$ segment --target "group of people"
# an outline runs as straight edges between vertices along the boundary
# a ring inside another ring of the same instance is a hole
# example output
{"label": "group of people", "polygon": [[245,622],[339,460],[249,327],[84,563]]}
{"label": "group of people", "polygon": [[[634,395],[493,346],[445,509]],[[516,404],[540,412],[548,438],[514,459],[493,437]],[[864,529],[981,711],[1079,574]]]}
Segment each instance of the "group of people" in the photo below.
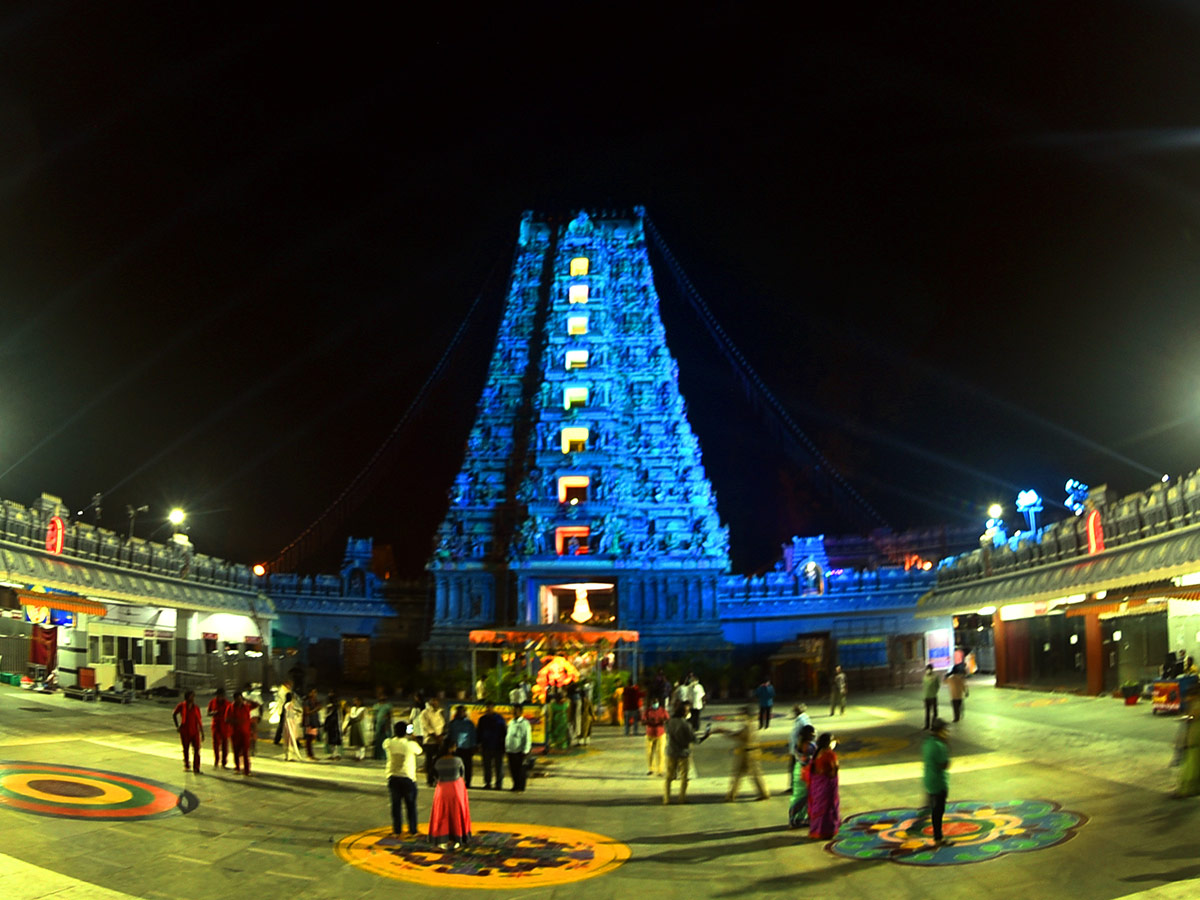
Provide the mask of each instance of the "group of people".
{"label": "group of people", "polygon": [[[932,731],[932,723],[939,718],[938,702],[942,679],[931,664],[926,666],[922,682],[922,690],[924,706],[924,731]],[[963,715],[963,701],[970,694],[966,681],[966,666],[962,663],[957,663],[949,671],[944,678],[950,697],[954,722],[959,722]]]}
{"label": "group of people", "polygon": [[[795,828],[808,826],[811,839],[830,840],[840,828],[839,761],[836,752],[837,736],[829,731],[818,734],[803,703],[794,707],[794,719],[789,740],[791,763],[791,795],[788,813],[789,824]],[[949,770],[948,724],[936,716],[936,698],[933,717],[928,719],[929,704],[926,705],[927,715],[925,730],[929,732],[922,744],[922,777],[934,845],[944,844],[943,823],[949,787]]]}
{"label": "group of people", "polygon": [[791,794],[788,812],[788,822],[793,828],[809,827],[809,837],[816,839],[830,839],[840,828],[839,762],[836,753],[837,739],[832,731],[823,732],[818,736],[809,716],[806,704],[798,704],[793,711],[795,716],[789,738]]}
{"label": "group of people", "polygon": [[457,707],[454,717],[448,725],[441,721],[437,700],[430,700],[420,712],[422,733],[418,739],[412,722],[403,720],[394,723],[392,737],[383,739],[382,746],[386,759],[386,777],[391,803],[393,834],[417,835],[418,757],[425,756],[424,779],[434,790],[428,829],[429,840],[441,849],[457,849],[471,838],[471,823],[467,790],[471,785],[474,749],[478,745],[482,749],[485,789],[503,790],[503,770],[499,760],[502,752],[507,758],[513,792],[522,793],[526,789],[527,760],[532,747],[532,729],[521,705],[513,706],[513,720],[508,723],[489,700],[477,724],[471,721],[464,706]]}
{"label": "group of people", "polygon": [[320,701],[316,689],[312,689],[302,696],[286,682],[276,693],[270,713],[270,723],[277,725],[273,743],[284,746],[286,761],[301,760],[315,760],[314,744],[322,737],[328,759],[341,759],[343,746],[349,746],[355,760],[365,759],[366,745],[364,724],[368,709],[357,696],[347,705],[333,693],[328,694],[324,702]]}
{"label": "group of people", "polygon": [[[251,758],[256,737],[259,704],[248,699],[242,691],[235,692],[231,702],[227,697],[224,687],[217,689],[208,706],[208,712],[214,756],[214,768],[228,768],[229,751],[232,746],[235,771],[246,776],[251,775]],[[204,738],[204,723],[201,711],[195,700],[195,692],[189,690],[173,710],[173,721],[181,740],[185,771],[201,774],[200,747]]]}

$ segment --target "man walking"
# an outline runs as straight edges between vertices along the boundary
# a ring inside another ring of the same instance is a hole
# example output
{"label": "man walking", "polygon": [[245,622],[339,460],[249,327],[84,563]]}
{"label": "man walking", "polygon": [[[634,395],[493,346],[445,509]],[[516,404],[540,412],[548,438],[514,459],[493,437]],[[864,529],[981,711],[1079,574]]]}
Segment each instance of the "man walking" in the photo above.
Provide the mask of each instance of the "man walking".
{"label": "man walking", "polygon": [[454,746],[456,754],[463,763],[464,771],[464,783],[467,788],[471,787],[473,767],[473,758],[477,742],[477,731],[475,726],[467,715],[466,706],[460,705],[456,707],[454,717],[447,727],[447,736]]}
{"label": "man walking", "polygon": [[231,741],[236,772],[249,776],[251,772],[250,755],[253,733],[253,711],[259,708],[259,704],[247,700],[241,692],[235,692],[233,703],[227,708],[226,717],[229,735]]}
{"label": "man walking", "polygon": [[185,698],[173,709],[173,720],[181,740],[185,772],[189,769],[189,748],[193,751],[194,773],[200,774],[200,745],[203,739],[203,723],[200,709],[195,701],[195,692],[190,690],[185,693]]}
{"label": "man walking", "polygon": [[679,798],[681,803],[686,803],[690,764],[693,744],[698,744],[706,738],[707,734],[698,738],[688,718],[688,708],[685,702],[676,706],[666,725],[666,763],[663,798],[664,805],[670,804],[671,782],[677,778],[680,782]]}
{"label": "man walking", "polygon": [[831,696],[830,717],[834,716],[835,710],[840,707],[840,713],[844,716],[847,696],[847,681],[846,676],[841,666],[837,664],[831,683]]}
{"label": "man walking", "polygon": [[964,672],[964,665],[960,663],[954,666],[946,678],[946,682],[953,710],[953,720],[956,724],[962,718],[963,702],[964,698],[969,695]]}
{"label": "man walking", "polygon": [[417,834],[416,802],[418,789],[416,759],[423,752],[420,744],[411,738],[411,725],[404,721],[394,723],[394,737],[385,739],[382,746],[386,757],[387,783],[391,800],[392,834],[399,835],[403,833],[403,822],[402,811],[407,816],[409,836]]}
{"label": "man walking", "polygon": [[476,724],[476,736],[481,754],[485,789],[502,789],[503,785],[503,762],[507,726],[503,716],[496,712],[494,702],[488,701],[485,705],[485,711]]}
{"label": "man walking", "polygon": [[926,669],[922,685],[924,704],[924,730],[929,731],[931,727],[931,723],[938,718],[938,695],[940,687],[940,678],[934,670],[932,664],[928,664]]}
{"label": "man walking", "polygon": [[923,770],[923,784],[928,797],[933,836],[935,846],[943,844],[943,821],[948,795],[948,773],[949,761],[947,741],[948,725],[939,718],[934,718],[931,723],[931,734],[925,738],[922,748]]}
{"label": "man walking", "polygon": [[522,704],[516,704],[513,708],[513,719],[508,726],[505,739],[505,751],[507,756],[511,778],[513,782],[512,792],[522,793],[526,790],[526,771],[525,766],[526,756],[532,749],[531,725],[524,717]]}
{"label": "man walking", "polygon": [[[768,800],[770,795],[761,771],[761,749],[758,737],[752,724],[750,707],[743,707],[734,725],[729,731],[735,741],[730,785],[725,801],[730,802],[735,801],[742,778],[748,776],[754,783],[758,792],[757,800]],[[761,730],[761,714],[758,730]]]}
{"label": "man walking", "polygon": [[759,706],[758,719],[758,726],[760,730],[768,728],[771,720],[775,695],[775,690],[770,678],[766,677],[755,690]]}
{"label": "man walking", "polygon": [[227,718],[230,706],[224,687],[219,687],[210,701],[207,710],[211,723],[211,733],[214,755],[214,767],[227,767],[228,763],[230,732]]}

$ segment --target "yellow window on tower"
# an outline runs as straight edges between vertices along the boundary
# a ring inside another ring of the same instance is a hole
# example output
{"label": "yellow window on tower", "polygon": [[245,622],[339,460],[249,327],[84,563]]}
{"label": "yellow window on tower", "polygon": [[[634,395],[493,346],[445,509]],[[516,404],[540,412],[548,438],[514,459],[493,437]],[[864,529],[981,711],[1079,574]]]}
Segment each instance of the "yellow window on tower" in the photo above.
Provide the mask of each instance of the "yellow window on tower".
{"label": "yellow window on tower", "polygon": [[574,452],[583,452],[586,448],[589,432],[587,427],[568,427],[561,430],[561,446],[563,454],[568,454]]}
{"label": "yellow window on tower", "polygon": [[573,304],[580,303],[588,303],[588,285],[571,285],[569,288],[569,302]]}
{"label": "yellow window on tower", "polygon": [[570,410],[574,408],[582,408],[587,405],[588,397],[588,388],[585,386],[570,386],[564,388],[563,397],[564,410]]}
{"label": "yellow window on tower", "polygon": [[555,529],[555,543],[557,555],[585,555],[589,553],[590,526],[563,526]]}
{"label": "yellow window on tower", "polygon": [[587,368],[588,364],[589,354],[588,350],[584,349],[566,350],[565,359],[565,367],[567,370]]}
{"label": "yellow window on tower", "polygon": [[589,272],[589,259],[585,257],[575,257],[570,262],[570,274],[572,277],[577,276],[586,276]]}
{"label": "yellow window on tower", "polygon": [[584,335],[588,333],[588,316],[570,316],[567,321],[568,329],[568,334],[573,336]]}
{"label": "yellow window on tower", "polygon": [[586,501],[590,482],[589,476],[583,475],[570,475],[558,477],[558,494],[559,502],[574,505]]}

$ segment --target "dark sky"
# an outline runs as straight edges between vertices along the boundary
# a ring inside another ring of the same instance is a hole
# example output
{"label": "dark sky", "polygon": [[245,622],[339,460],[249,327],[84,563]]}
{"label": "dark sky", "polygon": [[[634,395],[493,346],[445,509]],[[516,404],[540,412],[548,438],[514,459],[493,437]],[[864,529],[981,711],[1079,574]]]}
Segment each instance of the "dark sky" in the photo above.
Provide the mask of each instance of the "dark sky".
{"label": "dark sky", "polygon": [[[152,506],[137,529],[149,536],[172,503],[192,511],[192,538],[200,550],[246,562],[272,557],[340,493],[393,429],[481,291],[485,298],[427,404],[402,430],[370,497],[308,569],[330,567],[346,532],[394,544],[403,569],[419,571],[459,461],[500,311],[501,287],[521,210],[644,205],[735,344],[801,427],[894,528],[981,523],[986,505],[1031,486],[1058,502],[1067,476],[1129,492],[1200,465],[1197,406],[1200,401],[1200,14],[1186,3],[837,4],[801,15],[763,14],[761,4],[677,5],[447,6],[445,12],[352,13],[306,5],[33,3],[0,7],[0,496],[26,504],[45,491],[79,508],[104,491],[104,525],[125,529],[125,504]],[[851,529],[810,493],[808,473],[780,452],[691,310],[664,285],[662,315],[740,571],[769,564],[789,535]]]}

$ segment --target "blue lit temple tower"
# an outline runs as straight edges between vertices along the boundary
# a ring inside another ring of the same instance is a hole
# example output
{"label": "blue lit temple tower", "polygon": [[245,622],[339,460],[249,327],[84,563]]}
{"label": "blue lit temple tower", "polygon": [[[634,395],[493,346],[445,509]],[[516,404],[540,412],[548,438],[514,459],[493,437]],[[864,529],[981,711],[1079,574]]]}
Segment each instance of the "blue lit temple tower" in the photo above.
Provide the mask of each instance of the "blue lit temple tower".
{"label": "blue lit temple tower", "polygon": [[627,215],[581,213],[567,221],[523,215],[506,304],[482,397],[429,566],[436,584],[436,610],[426,656],[450,660],[465,652],[470,629],[510,626],[532,629],[573,624],[638,630],[643,660],[724,650],[717,610],[717,577],[728,569],[728,540],[677,383],[678,367],[667,346],[643,230],[643,209]]}

